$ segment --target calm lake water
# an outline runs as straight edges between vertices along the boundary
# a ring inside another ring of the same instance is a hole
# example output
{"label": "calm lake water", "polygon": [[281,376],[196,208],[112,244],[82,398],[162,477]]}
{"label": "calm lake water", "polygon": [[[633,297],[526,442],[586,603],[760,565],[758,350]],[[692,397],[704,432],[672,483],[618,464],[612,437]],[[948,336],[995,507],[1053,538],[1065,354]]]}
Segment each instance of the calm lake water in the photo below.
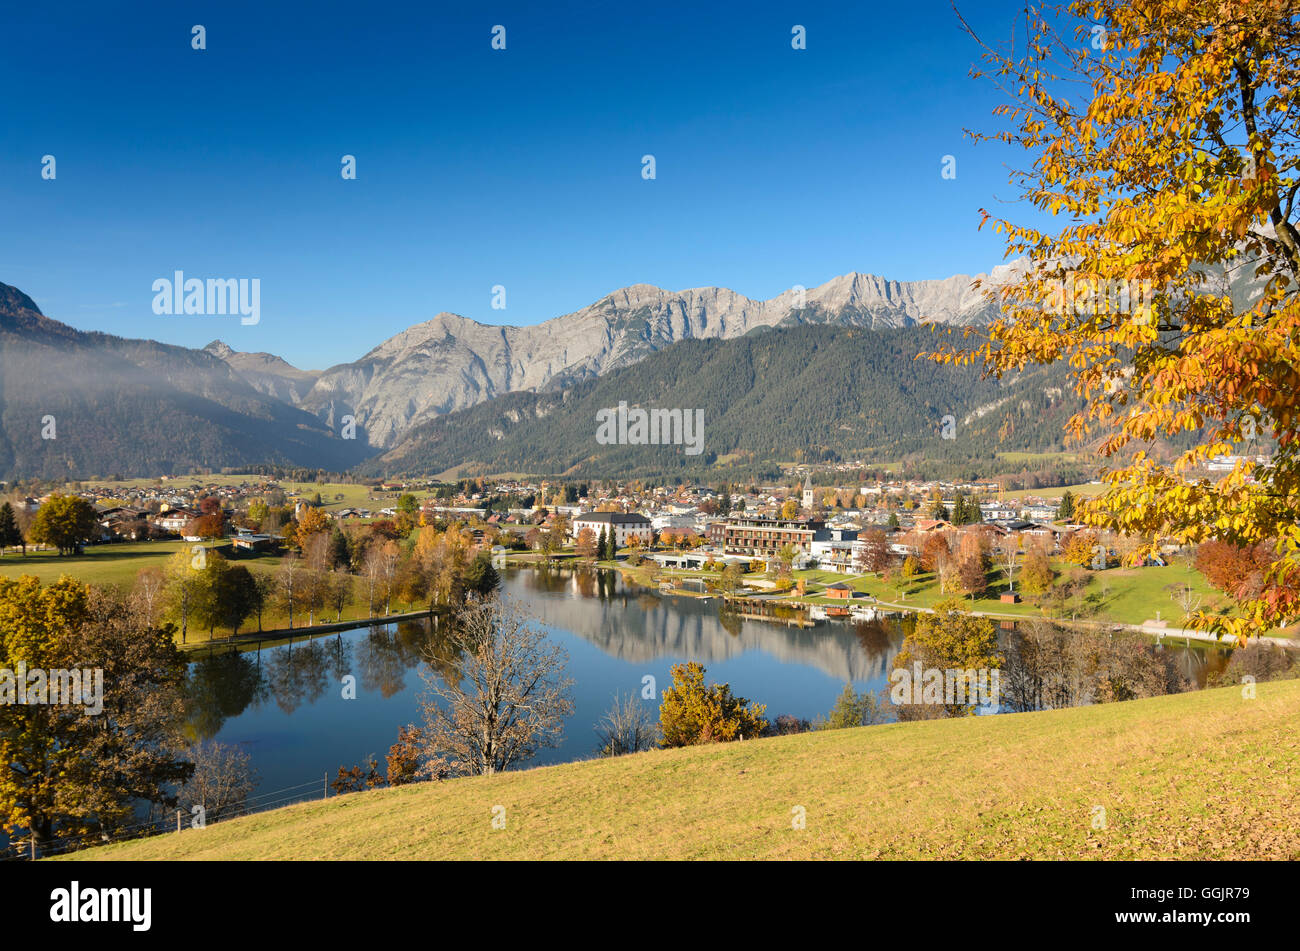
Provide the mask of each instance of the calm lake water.
{"label": "calm lake water", "polygon": [[[567,651],[575,712],[566,722],[562,745],[539,754],[532,766],[591,757],[597,744],[593,729],[619,693],[640,696],[644,676],[654,676],[658,694],[670,684],[672,664],[695,660],[707,667],[709,681],[730,683],[733,693],[766,705],[769,719],[784,713],[810,719],[829,711],[846,682],[875,691],[887,686],[890,667],[903,639],[905,621],[825,622],[806,628],[721,614],[719,601],[670,596],[630,583],[608,571],[508,569],[502,572],[504,593],[540,622]],[[425,688],[419,672],[425,648],[441,641],[429,622],[423,621],[358,629],[283,646],[213,655],[190,666],[197,702],[191,726],[196,737],[239,745],[249,754],[259,774],[258,807],[279,800],[269,793],[291,787],[283,796],[319,797],[327,773],[332,781],[340,766],[360,765],[372,753],[381,763],[400,726],[419,721],[418,699]],[[1224,662],[1219,652],[1177,646],[1184,672],[1203,680],[1206,666]],[[343,700],[343,676],[356,677],[356,700]],[[658,700],[645,702],[651,713],[657,715]]]}

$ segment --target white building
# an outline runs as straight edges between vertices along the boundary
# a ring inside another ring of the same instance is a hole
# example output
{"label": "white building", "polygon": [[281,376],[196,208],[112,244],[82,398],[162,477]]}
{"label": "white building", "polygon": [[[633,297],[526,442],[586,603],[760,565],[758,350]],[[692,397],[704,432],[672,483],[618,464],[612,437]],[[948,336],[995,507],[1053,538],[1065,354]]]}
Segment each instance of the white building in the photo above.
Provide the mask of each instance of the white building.
{"label": "white building", "polygon": [[571,530],[575,538],[585,528],[590,528],[598,539],[603,531],[613,531],[616,545],[620,547],[625,547],[633,536],[639,538],[643,544],[650,544],[654,535],[650,520],[640,513],[604,512],[586,512],[574,517]]}

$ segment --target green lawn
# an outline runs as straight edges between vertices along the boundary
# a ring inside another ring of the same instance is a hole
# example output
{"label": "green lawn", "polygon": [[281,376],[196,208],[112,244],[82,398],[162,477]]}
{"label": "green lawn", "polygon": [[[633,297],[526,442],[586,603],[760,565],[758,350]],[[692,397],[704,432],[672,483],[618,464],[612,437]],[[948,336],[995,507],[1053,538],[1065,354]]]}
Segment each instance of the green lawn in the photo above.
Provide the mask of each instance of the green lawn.
{"label": "green lawn", "polygon": [[[401,493],[396,491],[384,492],[375,487],[357,484],[280,481],[276,483],[292,501],[299,497],[309,498],[318,491],[321,496],[323,509],[330,511],[346,508],[367,508],[376,512],[381,508],[392,507]],[[122,503],[132,491],[160,484],[186,488],[192,485],[238,485],[243,482],[253,485],[263,481],[263,477],[247,475],[206,475],[190,477],[178,477],[162,484],[158,479],[134,479],[117,482],[93,481],[83,483],[88,487],[105,488],[123,495],[115,500]],[[422,499],[430,497],[428,490],[411,493]]]}
{"label": "green lawn", "polygon": [[[1300,737],[1294,727],[1300,703],[1300,680],[1259,684],[1256,699],[1245,699],[1238,687],[1058,711],[896,724],[662,751],[336,797],[176,833],[75,853],[74,859],[174,860],[537,859],[1300,859],[1300,823],[1296,822],[1296,791],[1300,786]],[[505,829],[493,829],[494,810],[505,818]],[[801,809],[806,827],[794,828]]]}
{"label": "green lawn", "polygon": [[[35,575],[46,585],[66,574],[86,583],[130,589],[140,570],[147,567],[161,567],[178,551],[190,552],[195,543],[171,540],[165,541],[133,542],[88,546],[82,556],[59,557],[53,552],[29,552],[26,557],[14,554],[0,558],[0,576],[15,578],[26,574]],[[370,614],[363,583],[357,578],[354,587],[354,603],[344,607],[342,620],[363,620]],[[256,572],[274,571],[281,558],[275,555],[242,556],[234,561]],[[273,608],[263,611],[262,627],[267,630],[288,627],[288,613]],[[209,632],[190,625],[186,633],[185,646],[208,644]],[[393,599],[391,613],[402,613],[428,606]],[[240,634],[257,631],[257,619],[253,616],[240,628]],[[336,613],[328,609],[314,619],[318,623],[334,622]],[[295,627],[305,626],[309,618],[305,612],[295,612]],[[219,626],[211,636],[218,641],[233,632]]]}
{"label": "green lawn", "polygon": [[[1075,608],[1078,617],[1134,625],[1156,619],[1157,612],[1174,627],[1181,626],[1182,612],[1166,587],[1187,582],[1202,598],[1202,609],[1229,613],[1233,606],[1232,600],[1210,587],[1199,572],[1187,568],[1185,563],[1129,569],[1114,568],[1089,573],[1089,582]],[[826,571],[796,571],[795,576],[807,580],[807,599],[816,603],[831,603],[820,594],[827,583],[846,581],[856,590],[890,603],[916,608],[930,608],[949,595],[942,595],[936,575],[928,573],[918,575],[903,595],[900,589],[874,576],[849,578]],[[1008,582],[1001,571],[995,569],[988,572],[989,592],[975,599],[963,598],[963,604],[970,610],[1027,617],[1043,615],[1042,608],[1028,601],[1012,604],[1002,604],[998,597],[1008,590]],[[1058,575],[1069,566],[1055,559],[1052,566]]]}
{"label": "green lawn", "polygon": [[1081,497],[1090,498],[1101,494],[1106,488],[1105,484],[1084,483],[1071,485],[1007,491],[1000,497],[1009,500],[1023,499],[1030,496],[1037,498],[1050,499],[1059,499],[1067,491],[1071,492],[1076,499]]}
{"label": "green lawn", "polygon": [[135,542],[86,546],[84,555],[60,557],[53,551],[35,552],[30,549],[25,557],[18,554],[7,554],[0,558],[0,575],[13,578],[26,574],[35,575],[44,583],[53,581],[63,574],[68,574],[84,582],[100,585],[131,585],[142,568],[161,567],[176,551],[189,550],[195,544],[178,540]]}

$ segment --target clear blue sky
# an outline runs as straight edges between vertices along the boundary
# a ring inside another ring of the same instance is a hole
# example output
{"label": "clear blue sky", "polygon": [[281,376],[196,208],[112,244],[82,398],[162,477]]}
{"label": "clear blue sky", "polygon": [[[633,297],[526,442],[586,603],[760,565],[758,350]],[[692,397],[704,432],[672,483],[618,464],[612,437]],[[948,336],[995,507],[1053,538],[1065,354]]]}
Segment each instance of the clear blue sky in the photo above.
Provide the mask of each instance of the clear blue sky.
{"label": "clear blue sky", "polygon": [[[0,280],[27,291],[49,315],[78,327],[199,347],[217,336],[238,349],[272,351],[303,367],[319,368],[358,357],[386,337],[445,309],[488,323],[529,324],[583,307],[620,286],[642,281],[673,289],[719,284],[759,299],[856,269],[906,281],[982,271],[1003,260],[1003,240],[978,224],[978,209],[1012,197],[1004,152],[963,138],[962,127],[993,128],[994,89],[967,76],[979,53],[944,0],[897,3],[372,3],[172,2],[5,4],[0,16],[3,129],[0,133]],[[262,322],[242,327],[237,318],[155,316],[151,283],[179,269],[192,277],[260,278]],[[959,6],[976,28],[998,38],[1009,35],[1015,3],[971,0]],[[358,180],[340,178],[341,156],[357,156]],[[206,26],[207,50],[191,50],[191,26]],[[490,49],[493,25],[506,26],[506,51]],[[41,157],[56,156],[57,179],[41,180]],[[656,156],[657,179],[641,179],[641,156]],[[790,48],[795,23],[807,28],[807,50]],[[491,288],[506,287],[507,309],[491,309]],[[957,159],[956,180],[940,177],[946,153]]]}

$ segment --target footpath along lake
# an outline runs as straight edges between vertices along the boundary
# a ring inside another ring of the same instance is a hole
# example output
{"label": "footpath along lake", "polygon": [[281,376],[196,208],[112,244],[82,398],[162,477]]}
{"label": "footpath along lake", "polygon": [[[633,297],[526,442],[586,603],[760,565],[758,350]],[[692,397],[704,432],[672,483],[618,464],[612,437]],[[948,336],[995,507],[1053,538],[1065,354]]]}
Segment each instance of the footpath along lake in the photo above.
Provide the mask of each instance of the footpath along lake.
{"label": "footpath along lake", "polygon": [[[671,665],[693,660],[705,665],[709,681],[730,683],[734,693],[767,706],[768,719],[784,713],[810,720],[829,711],[847,681],[859,689],[882,690],[910,619],[827,622],[804,628],[773,621],[743,619],[721,611],[721,601],[667,595],[627,582],[615,572],[577,569],[549,570],[524,568],[502,570],[503,592],[534,617],[566,651],[575,707],[559,747],[542,751],[532,766],[591,757],[598,743],[593,729],[619,693],[641,697],[643,677],[655,677],[656,699],[640,701],[657,717],[658,697],[671,682]],[[360,765],[373,753],[381,767],[400,726],[418,722],[424,651],[442,643],[436,625],[423,620],[346,631],[287,645],[205,656],[190,665],[195,704],[189,728],[193,737],[237,745],[248,753],[260,777],[254,807],[321,795],[326,774],[333,780],[340,766]],[[1202,681],[1206,670],[1225,662],[1226,650],[1180,645],[1165,648],[1176,651],[1185,673]],[[356,678],[356,699],[343,699],[343,678],[350,674]]]}

